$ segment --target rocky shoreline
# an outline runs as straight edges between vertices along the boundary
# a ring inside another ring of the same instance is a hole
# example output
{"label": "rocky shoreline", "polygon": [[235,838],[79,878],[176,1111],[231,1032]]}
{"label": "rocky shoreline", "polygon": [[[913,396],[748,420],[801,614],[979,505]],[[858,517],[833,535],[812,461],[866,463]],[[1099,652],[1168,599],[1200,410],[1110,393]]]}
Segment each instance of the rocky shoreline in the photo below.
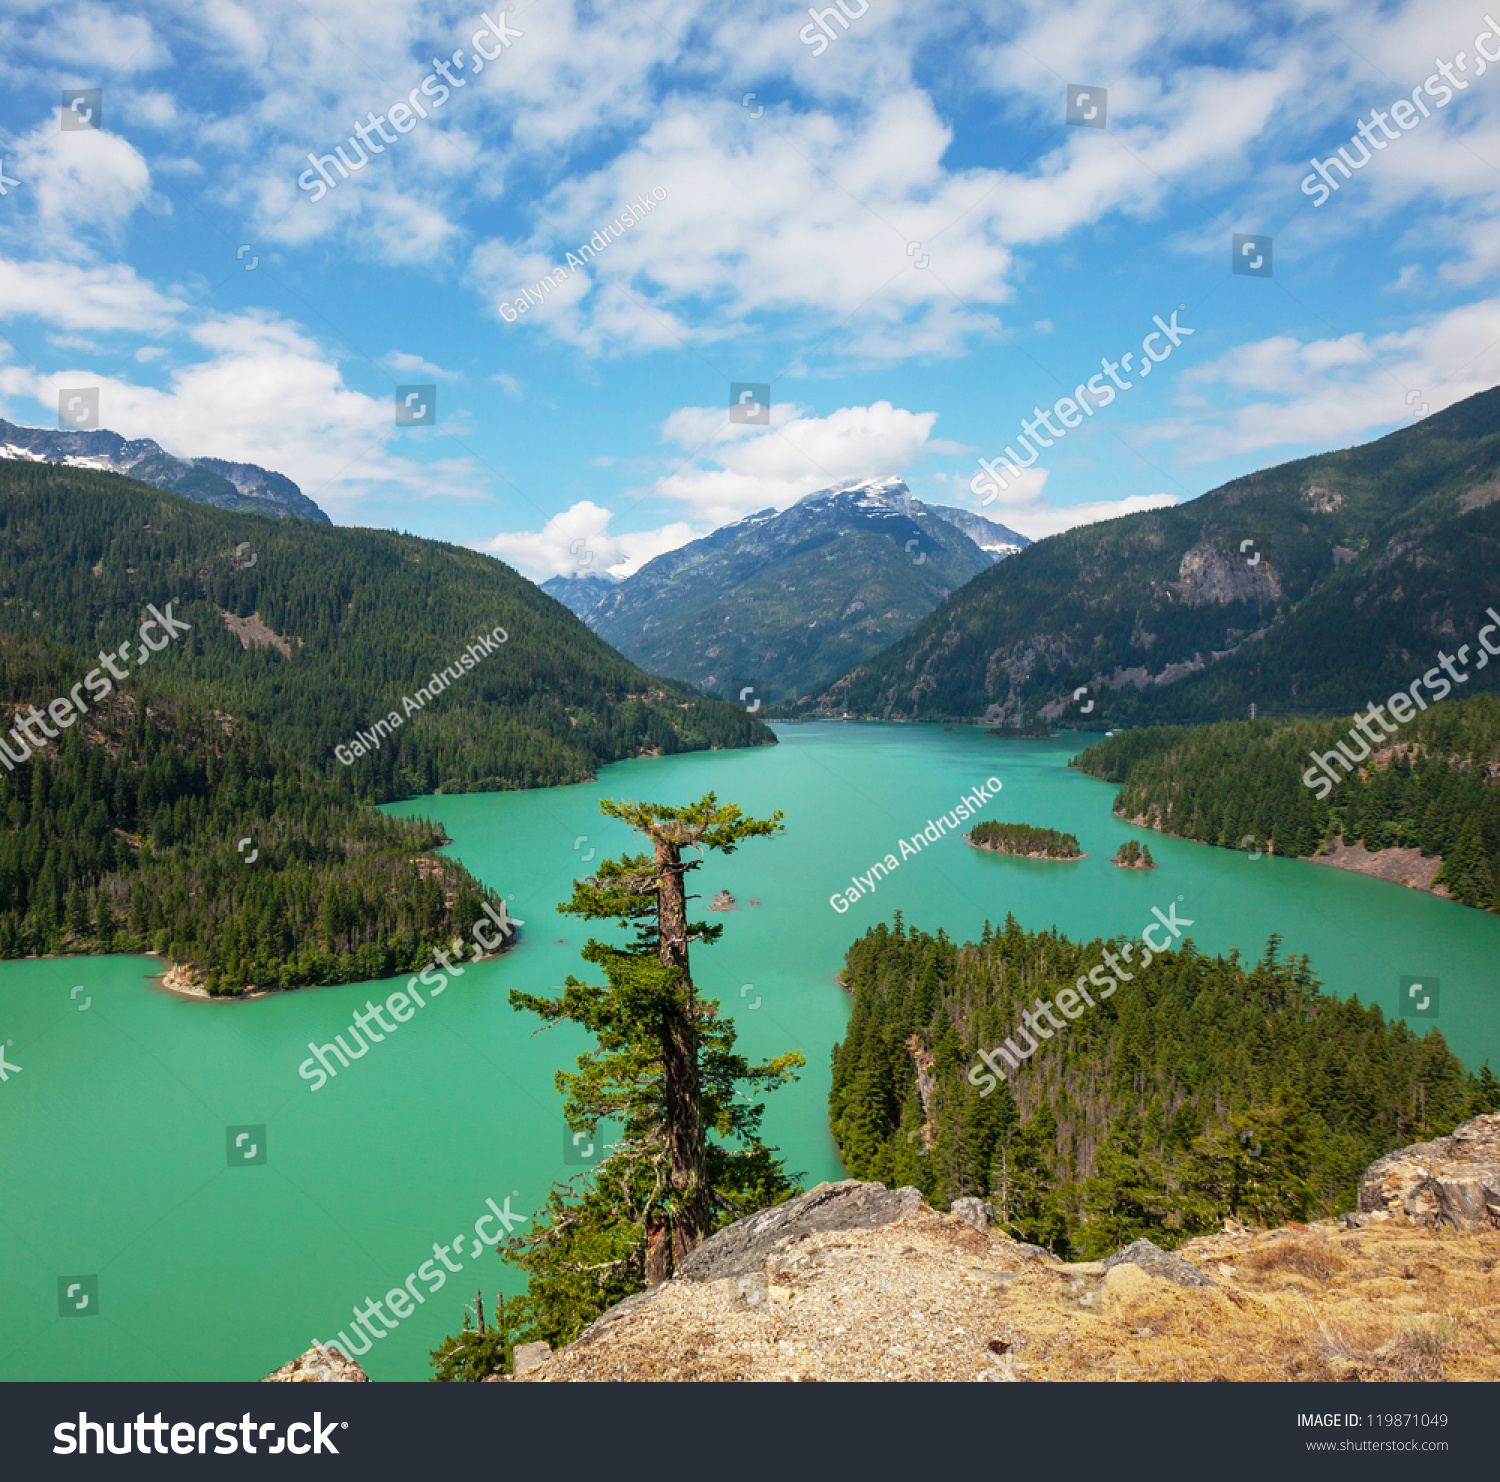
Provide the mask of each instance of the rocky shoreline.
{"label": "rocky shoreline", "polygon": [[1003,854],[1009,857],[1060,862],[1074,862],[1087,858],[1087,854],[1081,851],[1077,854],[1061,855],[1033,851],[1029,852],[1003,847],[999,844],[976,843],[969,834],[961,836],[970,847]]}

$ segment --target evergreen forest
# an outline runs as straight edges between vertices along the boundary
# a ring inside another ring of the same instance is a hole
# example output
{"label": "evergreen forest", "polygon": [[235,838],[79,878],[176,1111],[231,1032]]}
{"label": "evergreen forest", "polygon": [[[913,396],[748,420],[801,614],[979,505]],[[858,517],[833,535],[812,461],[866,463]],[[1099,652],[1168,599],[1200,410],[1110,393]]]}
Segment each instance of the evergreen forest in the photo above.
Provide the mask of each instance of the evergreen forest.
{"label": "evergreen forest", "polygon": [[[48,638],[89,656],[134,637],[149,604],[172,608],[192,629],[150,660],[154,687],[254,722],[288,755],[355,797],[378,803],[429,794],[540,787],[583,780],[605,763],[640,755],[774,743],[774,733],[742,708],[646,673],[614,651],[562,605],[493,557],[444,543],[395,533],[227,512],[109,473],[41,463],[0,462],[0,631]],[[483,634],[500,627],[507,640],[430,701],[408,711],[404,703]],[[379,745],[346,766],[334,752],[395,710],[403,724]],[[259,621],[248,647],[229,627],[230,619]]]}
{"label": "evergreen forest", "polygon": [[1013,1035],[1022,1014],[1100,964],[1105,943],[1078,943],[1052,931],[1025,932],[1013,918],[966,944],[906,927],[898,914],[850,945],[841,979],[855,999],[846,1036],[833,1050],[830,1125],[850,1176],[919,1188],[937,1206],[967,1195],[989,1200],[1008,1233],[1066,1255],[1098,1258],[1144,1236],[1167,1248],[1230,1217],[1265,1227],[1355,1208],[1358,1176],[1371,1161],[1392,1149],[1447,1133],[1467,1117],[1500,1108],[1500,1086],[1487,1067],[1468,1075],[1434,1027],[1421,1038],[1374,1007],[1324,994],[1306,958],[1282,959],[1274,935],[1258,963],[1202,956],[1187,939],[1066,1028],[1053,1033],[1024,1065],[999,1080],[978,1057]]}
{"label": "evergreen forest", "polygon": [[[353,800],[283,753],[258,727],[154,689],[144,677],[127,681],[28,760],[0,771],[0,956],[9,958],[73,952],[161,953],[212,994],[236,994],[249,985],[284,987],[368,980],[419,968],[446,942],[470,929],[486,900],[499,900],[458,863],[430,852],[444,840],[438,825],[387,816]],[[8,716],[25,702],[65,694],[87,665],[82,657],[47,641],[0,631],[0,705]]]}
{"label": "evergreen forest", "polygon": [[1155,727],[1130,730],[1087,748],[1074,762],[1085,773],[1121,785],[1114,811],[1130,821],[1198,842],[1310,858],[1328,841],[1362,842],[1371,851],[1411,847],[1443,861],[1434,881],[1464,905],[1500,910],[1500,698],[1483,694],[1465,700],[1434,703],[1367,757],[1357,772],[1342,778],[1322,799],[1301,781],[1315,754],[1329,754],[1340,740],[1358,758],[1362,746],[1349,743],[1350,720],[1233,722],[1199,727]]}
{"label": "evergreen forest", "polygon": [[1076,859],[1084,857],[1075,834],[1018,823],[1005,823],[992,820],[983,820],[973,825],[968,836],[972,844],[1006,854],[1054,859]]}

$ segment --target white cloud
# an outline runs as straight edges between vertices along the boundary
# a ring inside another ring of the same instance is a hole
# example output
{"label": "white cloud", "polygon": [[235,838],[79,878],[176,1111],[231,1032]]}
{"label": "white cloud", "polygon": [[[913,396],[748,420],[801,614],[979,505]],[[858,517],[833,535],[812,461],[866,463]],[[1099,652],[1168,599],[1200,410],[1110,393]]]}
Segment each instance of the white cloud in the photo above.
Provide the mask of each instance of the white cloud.
{"label": "white cloud", "polygon": [[34,315],[64,330],[102,333],[117,330],[152,333],[169,328],[185,307],[180,299],[164,295],[125,264],[88,267],[55,260],[25,262],[0,258],[0,319]]}
{"label": "white cloud", "polygon": [[939,449],[930,436],[938,413],[914,413],[880,400],[868,407],[844,407],[824,418],[802,415],[793,404],[773,404],[769,428],[729,423],[726,409],[688,407],[673,413],[662,427],[663,438],[688,450],[688,465],[665,477],[650,494],[691,506],[696,518],[713,528],[768,506],[784,508],[804,495],[832,485],[903,473],[926,453]]}
{"label": "white cloud", "polygon": [[[51,410],[60,386],[100,386],[100,425],[128,437],[152,437],[178,456],[212,456],[257,463],[287,475],[332,515],[348,518],[374,503],[395,498],[403,503],[436,497],[476,499],[490,495],[489,473],[468,456],[419,460],[402,454],[388,396],[371,397],[344,384],[336,358],[294,325],[260,312],[216,317],[197,324],[187,333],[207,356],[171,367],[165,388],[132,384],[87,363],[45,375],[15,364],[0,371],[0,389],[9,398],[28,398]],[[11,419],[26,422],[32,418],[13,412]]]}
{"label": "white cloud", "polygon": [[71,3],[65,6],[45,5],[33,26],[17,20],[11,44],[24,46],[29,52],[66,67],[64,86],[96,87],[102,77],[118,77],[171,65],[171,53],[146,18],[94,3]]}
{"label": "white cloud", "polygon": [[487,541],[475,543],[474,548],[495,554],[538,582],[554,576],[609,572],[618,576],[628,576],[657,555],[677,548],[701,534],[682,521],[652,530],[612,533],[607,528],[614,517],[611,511],[585,499],[555,516],[539,531],[499,533]]}
{"label": "white cloud", "polygon": [[[1434,412],[1500,382],[1500,298],[1493,298],[1435,315],[1407,330],[1376,335],[1361,333],[1305,342],[1284,334],[1237,347],[1216,360],[1182,373],[1184,414],[1151,428],[1151,436],[1185,440],[1187,459],[1205,460],[1268,448],[1309,446],[1318,449],[1346,445],[1411,421],[1426,407]],[[1219,411],[1203,393],[1203,388],[1220,388],[1213,401],[1237,400],[1233,409]]]}
{"label": "white cloud", "polygon": [[448,371],[416,354],[391,349],[384,358],[384,364],[398,375],[411,377],[420,375],[429,377],[436,382],[460,382],[466,379],[463,371]]}
{"label": "white cloud", "polygon": [[105,130],[89,129],[62,131],[54,114],[21,139],[12,171],[23,181],[15,196],[34,202],[35,214],[24,219],[26,233],[34,243],[38,233],[56,257],[78,259],[91,256],[99,238],[114,239],[136,208],[150,200],[150,174],[145,160],[125,138]]}
{"label": "white cloud", "polygon": [[1130,496],[1115,500],[1097,500],[1064,505],[1051,504],[1044,496],[1049,473],[1039,466],[1019,471],[1008,479],[1008,487],[987,503],[968,488],[969,472],[952,475],[952,501],[1037,540],[1078,527],[1148,510],[1169,507],[1177,503],[1177,497],[1166,494]]}

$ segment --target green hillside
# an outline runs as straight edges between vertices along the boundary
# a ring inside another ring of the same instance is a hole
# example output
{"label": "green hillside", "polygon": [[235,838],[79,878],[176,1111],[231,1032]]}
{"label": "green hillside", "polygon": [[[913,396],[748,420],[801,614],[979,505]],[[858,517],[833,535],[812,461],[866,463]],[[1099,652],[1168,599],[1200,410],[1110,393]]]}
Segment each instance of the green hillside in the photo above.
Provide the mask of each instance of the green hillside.
{"label": "green hillside", "polygon": [[[1276,937],[1255,967],[1199,955],[1188,940],[1146,964],[1138,953],[1129,983],[1104,975],[1105,942],[1077,943],[1055,932],[1025,932],[1009,917],[1003,931],[963,945],[904,927],[898,913],[893,929],[882,923],[850,946],[842,978],[855,998],[846,1038],[834,1049],[829,1123],[851,1176],[919,1187],[937,1204],[968,1195],[989,1200],[1009,1232],[1059,1251],[1102,1256],[1143,1235],[1165,1246],[1218,1227],[1228,1213],[1258,1225],[1328,1215],[1353,1206],[1360,1171],[1388,1150],[1441,1134],[1478,1112],[1500,1109],[1500,1085],[1487,1070],[1469,1077],[1435,1028],[1420,1039],[1378,1009],[1323,995],[1306,959],[1279,960]],[[1037,1047],[1001,1080],[988,1074],[978,1056],[1015,1038]],[[1058,1003],[1047,1037],[1024,1036],[1021,1016],[1045,1001]],[[1091,972],[1093,1007],[1058,996]]]}
{"label": "green hillside", "polygon": [[[291,758],[362,798],[380,802],[433,792],[536,787],[580,780],[605,763],[642,754],[773,743],[774,734],[741,708],[650,676],[609,648],[561,605],[495,559],[455,546],[399,534],[241,515],[207,507],[115,475],[46,464],[0,463],[0,631],[48,638],[89,655],[133,639],[149,603],[191,625],[192,630],[149,659],[151,684],[160,691],[227,712],[258,727]],[[408,710],[404,702],[497,626],[507,638],[441,692]],[[334,753],[394,710],[403,723],[346,767]],[[251,622],[248,649],[226,623],[226,616]]]}
{"label": "green hillside", "polygon": [[1337,786],[1304,787],[1301,776],[1312,767],[1311,754],[1329,755],[1340,740],[1357,758],[1366,744],[1359,734],[1350,742],[1351,720],[1224,723],[1208,727],[1143,727],[1093,745],[1076,758],[1076,765],[1090,775],[1122,785],[1114,806],[1122,816],[1168,833],[1225,848],[1267,848],[1277,853],[1309,858],[1329,839],[1364,843],[1369,851],[1410,847],[1443,861],[1435,880],[1463,904],[1500,911],[1500,699],[1487,695],[1468,700],[1438,702],[1383,742],[1358,772],[1348,775],[1336,764]]}
{"label": "green hillside", "polygon": [[[85,709],[33,754],[12,730],[0,774],[0,957],[76,952],[160,952],[211,993],[234,993],[248,985],[287,987],[378,978],[423,967],[435,949],[470,931],[485,902],[500,903],[458,863],[430,852],[443,841],[439,826],[388,817],[350,798],[275,747],[254,725],[155,690],[143,674],[104,694],[81,694]],[[0,708],[9,720],[69,694],[92,660],[42,639],[0,632]]]}
{"label": "green hillside", "polygon": [[[1339,713],[1403,687],[1460,644],[1473,642],[1487,607],[1500,604],[1500,396],[1499,387],[1362,447],[1310,457],[1247,476],[1183,505],[1080,528],[1038,542],[969,581],[892,647],[851,672],[823,696],[817,708],[887,717],[1061,720],[1089,728],[1248,717],[1253,702],[1261,715]],[[1475,690],[1495,688],[1500,666],[1491,666],[1471,679]]]}

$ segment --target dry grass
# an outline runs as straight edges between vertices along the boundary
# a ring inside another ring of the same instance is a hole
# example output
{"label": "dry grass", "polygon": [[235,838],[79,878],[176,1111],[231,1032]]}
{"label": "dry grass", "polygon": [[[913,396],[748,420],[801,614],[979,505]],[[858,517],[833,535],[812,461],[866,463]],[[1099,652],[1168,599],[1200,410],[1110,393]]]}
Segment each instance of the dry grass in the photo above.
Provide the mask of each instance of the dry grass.
{"label": "dry grass", "polygon": [[1257,1272],[1289,1271],[1324,1283],[1348,1269],[1349,1262],[1333,1238],[1319,1234],[1300,1235],[1292,1234],[1275,1240],[1249,1254],[1242,1263]]}
{"label": "dry grass", "polygon": [[1500,1380],[1500,1232],[1433,1233],[1393,1222],[1346,1232],[1329,1227],[1207,1237],[1188,1242],[1177,1253],[1211,1277],[1212,1287],[1182,1288],[1130,1266],[1067,1265],[1031,1258],[1006,1239],[982,1235],[948,1216],[922,1211],[890,1226],[808,1236],[772,1256],[759,1282],[766,1298],[747,1305],[744,1282],[672,1283],[652,1303],[525,1377],[528,1382],[638,1379],[967,1381],[971,1380],[1278,1381]]}

